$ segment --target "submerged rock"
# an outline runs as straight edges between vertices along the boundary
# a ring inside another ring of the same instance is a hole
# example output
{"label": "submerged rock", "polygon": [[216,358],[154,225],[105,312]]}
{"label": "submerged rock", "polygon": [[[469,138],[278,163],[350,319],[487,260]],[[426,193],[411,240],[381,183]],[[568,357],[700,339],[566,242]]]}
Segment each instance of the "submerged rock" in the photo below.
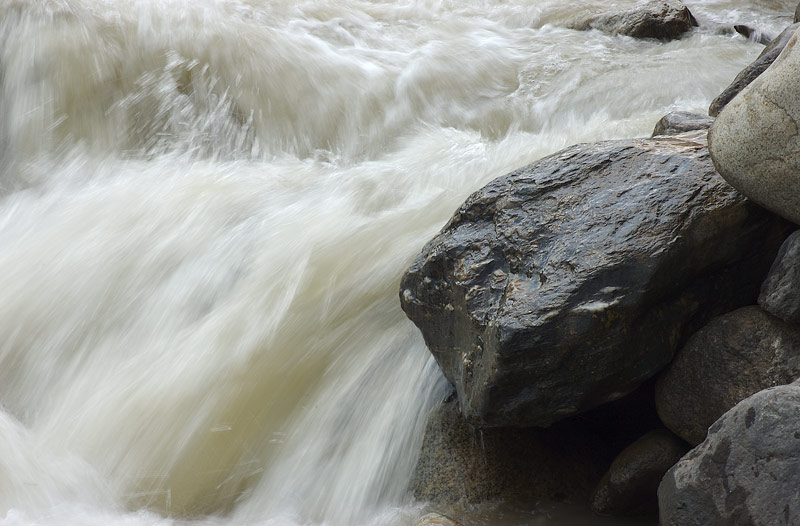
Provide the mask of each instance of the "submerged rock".
{"label": "submerged rock", "polygon": [[658,514],[657,489],[663,476],[689,449],[687,444],[665,429],[660,429],[648,433],[628,447],[618,455],[596,489],[591,500],[591,510],[600,515],[628,516],[643,515],[654,515]]}
{"label": "submerged rock", "polygon": [[471,427],[459,412],[456,400],[451,400],[435,410],[428,419],[422,450],[410,486],[413,495],[417,499],[445,506],[504,501],[529,507],[538,501],[567,501],[583,504],[601,476],[606,465],[602,455],[597,452],[603,448],[597,436],[576,430],[502,428],[481,430]]}
{"label": "submerged rock", "polygon": [[696,20],[687,7],[677,0],[659,0],[652,1],[628,11],[617,13],[602,14],[574,23],[569,27],[579,30],[595,29],[614,35],[622,35],[640,38],[655,38],[665,40],[675,39],[698,25]]}
{"label": "submerged rock", "polygon": [[709,431],[708,438],[673,467],[663,479],[658,491],[661,526],[751,525],[755,526],[800,525],[800,500],[798,496],[800,481],[800,387],[793,385],[766,389],[742,401],[716,422]]}
{"label": "submerged rock", "polygon": [[713,117],[718,116],[721,110],[746,87],[750,84],[765,71],[777,58],[786,46],[792,36],[799,27],[800,29],[800,24],[796,23],[788,27],[769,43],[756,60],[749,65],[737,75],[731,84],[718,96],[713,100],[709,107],[709,115]]}
{"label": "submerged rock", "polygon": [[741,196],[716,174],[702,140],[695,137],[616,141],[574,146],[498,179],[472,195],[437,236],[427,244],[401,280],[402,309],[416,323],[449,381],[456,387],[465,417],[477,426],[543,426],[623,396],[669,363],[687,325],[692,332],[712,316],[755,301],[758,288],[785,234],[783,222]]}
{"label": "submerged rock", "polygon": [[692,337],[661,376],[656,385],[656,404],[660,417],[666,426],[693,446],[705,439],[708,428],[727,411],[744,398],[763,389],[792,382],[800,376],[800,328],[794,327],[752,305],[716,318]]}
{"label": "submerged rock", "polygon": [[672,136],[691,131],[708,129],[715,120],[708,116],[700,114],[682,111],[677,111],[669,113],[660,119],[655,126],[652,137],[661,136]]}
{"label": "submerged rock", "polygon": [[774,37],[763,34],[760,30],[744,25],[739,24],[734,26],[734,30],[739,34],[751,40],[760,44],[766,45],[773,41]]}
{"label": "submerged rock", "polygon": [[420,518],[415,524],[415,526],[462,526],[460,523],[444,515],[437,513],[428,513]]}
{"label": "submerged rock", "polygon": [[800,116],[800,92],[796,89],[800,78],[800,53],[796,49],[798,35],[796,31],[771,67],[730,102],[719,115],[709,132],[709,146],[716,168],[729,183],[756,202],[791,221],[800,224],[800,149],[798,145],[798,120]]}
{"label": "submerged rock", "polygon": [[762,286],[758,301],[759,305],[768,312],[789,323],[800,324],[800,231],[796,231],[788,237],[781,247],[777,256]]}

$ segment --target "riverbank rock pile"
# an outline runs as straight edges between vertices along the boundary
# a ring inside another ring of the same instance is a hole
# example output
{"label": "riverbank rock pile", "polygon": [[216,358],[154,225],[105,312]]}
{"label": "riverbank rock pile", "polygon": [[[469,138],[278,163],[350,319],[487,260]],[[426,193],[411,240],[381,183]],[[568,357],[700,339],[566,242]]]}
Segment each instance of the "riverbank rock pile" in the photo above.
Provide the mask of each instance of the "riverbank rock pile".
{"label": "riverbank rock pile", "polygon": [[799,25],[781,35],[758,60],[780,48],[758,74],[722,104],[705,140],[709,120],[688,114],[666,117],[650,138],[576,145],[495,180],[469,197],[439,234],[425,246],[401,280],[401,306],[418,328],[454,390],[454,398],[431,415],[412,490],[417,499],[448,504],[507,500],[523,506],[544,499],[584,503],[600,514],[622,515],[659,513],[662,525],[723,524],[795,524],[800,522],[800,382],[800,332],[800,231],[790,235],[800,223],[800,93]]}

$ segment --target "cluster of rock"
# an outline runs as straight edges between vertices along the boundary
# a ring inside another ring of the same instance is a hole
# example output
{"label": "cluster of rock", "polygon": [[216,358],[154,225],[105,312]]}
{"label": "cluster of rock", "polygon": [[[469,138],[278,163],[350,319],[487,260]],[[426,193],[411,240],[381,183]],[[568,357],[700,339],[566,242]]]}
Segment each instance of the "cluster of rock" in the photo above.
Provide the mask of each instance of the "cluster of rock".
{"label": "cluster of rock", "polygon": [[800,222],[800,95],[795,86],[800,75],[799,24],[782,33],[709,109],[718,118],[672,113],[659,122],[651,138],[576,145],[500,178],[470,196],[444,228],[423,249],[401,280],[400,301],[454,388],[454,397],[431,415],[412,487],[417,499],[446,504],[503,500],[523,505],[545,499],[589,503],[596,513],[618,515],[660,513],[662,525],[800,524],[800,383],[791,383],[800,378],[800,231],[790,234]]}

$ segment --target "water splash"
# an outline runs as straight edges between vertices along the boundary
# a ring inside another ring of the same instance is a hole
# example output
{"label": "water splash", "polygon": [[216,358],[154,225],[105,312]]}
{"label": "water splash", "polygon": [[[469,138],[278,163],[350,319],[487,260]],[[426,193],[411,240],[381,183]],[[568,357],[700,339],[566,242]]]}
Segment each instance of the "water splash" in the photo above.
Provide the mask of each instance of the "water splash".
{"label": "water splash", "polygon": [[[5,524],[408,524],[416,513],[404,495],[428,410],[443,394],[444,384],[414,327],[403,317],[396,298],[399,276],[421,246],[470,192],[493,178],[574,142],[647,134],[661,114],[674,109],[701,111],[761,46],[709,28],[669,44],[565,30],[566,21],[607,3],[425,0],[412,2],[233,0],[6,0],[0,3],[0,332],[0,512]],[[764,32],[776,29],[794,6],[754,7],[722,0],[690,3],[699,18],[716,25],[760,19]]]}

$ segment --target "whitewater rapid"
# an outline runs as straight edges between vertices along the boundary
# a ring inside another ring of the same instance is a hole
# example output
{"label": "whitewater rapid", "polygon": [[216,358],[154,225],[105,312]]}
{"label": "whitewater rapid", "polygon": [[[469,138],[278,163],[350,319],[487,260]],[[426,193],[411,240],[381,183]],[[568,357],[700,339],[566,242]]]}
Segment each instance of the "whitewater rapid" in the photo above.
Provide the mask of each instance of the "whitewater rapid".
{"label": "whitewater rapid", "polygon": [[672,110],[705,112],[709,102],[762,47],[728,31],[732,23],[744,23],[774,35],[790,22],[794,1],[686,0],[702,27],[680,41],[664,43],[565,29],[579,15],[634,5],[631,1],[480,0],[0,0],[0,335],[0,525],[331,524],[410,524],[419,510],[405,495],[428,412],[448,392],[417,331],[400,310],[396,292],[402,270],[468,194],[494,178],[575,142],[648,135],[658,118]]}

